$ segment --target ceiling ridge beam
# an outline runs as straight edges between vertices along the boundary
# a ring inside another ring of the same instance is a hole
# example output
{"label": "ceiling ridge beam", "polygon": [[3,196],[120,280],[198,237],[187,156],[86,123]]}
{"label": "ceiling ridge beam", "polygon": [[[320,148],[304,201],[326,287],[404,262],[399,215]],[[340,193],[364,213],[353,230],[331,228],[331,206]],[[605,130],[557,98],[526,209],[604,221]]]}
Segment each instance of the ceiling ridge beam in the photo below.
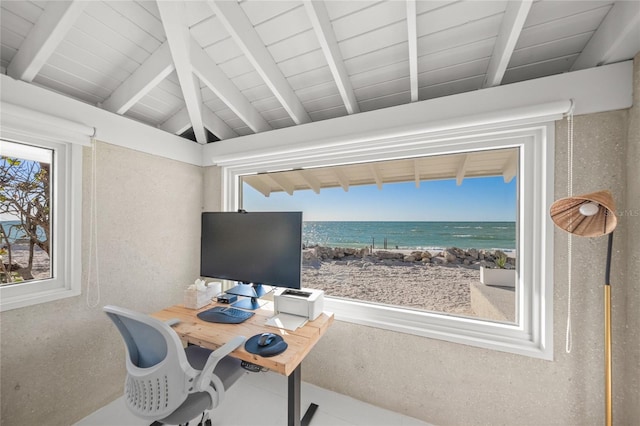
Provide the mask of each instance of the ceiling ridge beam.
{"label": "ceiling ridge beam", "polygon": [[611,62],[615,62],[627,56],[633,56],[636,52],[637,41],[640,37],[640,3],[636,1],[618,1],[613,4],[612,8],[605,17],[600,25],[569,70],[574,71],[598,66]]}
{"label": "ceiling ridge beam", "polygon": [[233,83],[220,68],[198,44],[192,37],[191,42],[191,56],[193,71],[199,79],[241,119],[255,133],[271,130],[272,128],[262,116]]}
{"label": "ceiling ridge beam", "polygon": [[101,106],[105,109],[119,114],[123,114],[128,110],[170,74],[175,68],[172,58],[168,42],[166,40],[160,47],[153,52],[151,56],[124,81],[120,85]]}
{"label": "ceiling ridge beam", "polygon": [[41,69],[82,13],[87,3],[83,1],[52,1],[47,3],[43,12],[17,51],[7,69],[7,74],[16,79],[31,82]]}
{"label": "ceiling ridge beam", "polygon": [[289,83],[276,63],[239,4],[235,1],[220,1],[208,0],[208,3],[225,28],[281,104],[296,124],[311,123],[311,119]]}
{"label": "ceiling ridge beam", "polygon": [[172,2],[158,1],[157,4],[169,46],[189,117],[197,142],[201,144],[207,144],[207,138],[202,115],[202,100],[200,88],[192,71],[190,52],[190,45],[191,35],[185,19],[185,4],[181,2]]}
{"label": "ceiling ridge beam", "polygon": [[407,20],[408,38],[409,60],[410,92],[411,102],[418,101],[419,97],[418,82],[418,64],[417,41],[417,15],[416,0],[406,0]]}
{"label": "ceiling ridge beam", "polygon": [[483,88],[493,87],[501,84],[503,78],[532,5],[533,0],[508,1],[504,14],[501,26],[488,67],[486,76],[483,84]]}
{"label": "ceiling ridge beam", "polygon": [[348,114],[359,113],[360,109],[339,47],[333,29],[326,7],[323,1],[315,0],[305,0],[304,3],[307,13],[311,21],[314,31],[319,42],[336,84],[341,97],[345,105]]}

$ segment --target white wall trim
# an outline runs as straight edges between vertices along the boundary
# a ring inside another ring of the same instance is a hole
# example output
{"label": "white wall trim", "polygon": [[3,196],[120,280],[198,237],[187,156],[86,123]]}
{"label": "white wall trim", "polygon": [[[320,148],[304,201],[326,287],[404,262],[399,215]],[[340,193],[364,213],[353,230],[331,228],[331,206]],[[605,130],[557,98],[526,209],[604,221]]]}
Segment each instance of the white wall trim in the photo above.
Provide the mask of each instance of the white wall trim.
{"label": "white wall trim", "polygon": [[[202,165],[202,147],[198,144],[159,129],[99,108],[35,85],[13,79],[5,75],[0,75],[0,98],[3,104],[7,103],[30,110],[35,111],[37,115],[44,114],[71,121],[83,126],[96,129],[96,138],[105,142],[139,151],[196,165]],[[5,113],[3,107],[0,113],[4,121]]]}
{"label": "white wall trim", "polygon": [[626,108],[632,106],[632,60],[610,65],[490,88],[367,112],[256,134],[244,136],[203,146],[203,166],[214,165],[241,157],[248,152],[255,156],[271,154],[281,150],[312,148],[333,143],[339,144],[371,138],[389,138],[401,135],[423,133],[426,129],[472,117],[518,110],[524,111],[532,105],[542,105],[571,100],[575,102],[575,114],[587,114]]}
{"label": "white wall trim", "polygon": [[627,108],[632,105],[632,60],[620,63],[485,89],[342,117],[235,138],[202,146],[165,131],[110,112],[32,84],[15,80],[5,75],[0,75],[0,99],[4,102],[54,116],[96,129],[96,138],[105,142],[195,165],[208,166],[243,157],[248,152],[255,156],[282,150],[311,148],[331,142],[340,143],[369,139],[386,139],[393,136],[424,133],[425,129],[445,125],[452,125],[470,117],[487,117],[517,110],[524,112],[532,105],[551,104],[572,99],[575,103],[575,114],[586,114]]}
{"label": "white wall trim", "polygon": [[46,139],[65,143],[68,142],[89,146],[92,137],[95,136],[95,128],[80,123],[44,113],[7,102],[2,102],[0,120],[3,135],[8,138],[14,137],[18,139],[22,136],[31,136],[38,139]]}

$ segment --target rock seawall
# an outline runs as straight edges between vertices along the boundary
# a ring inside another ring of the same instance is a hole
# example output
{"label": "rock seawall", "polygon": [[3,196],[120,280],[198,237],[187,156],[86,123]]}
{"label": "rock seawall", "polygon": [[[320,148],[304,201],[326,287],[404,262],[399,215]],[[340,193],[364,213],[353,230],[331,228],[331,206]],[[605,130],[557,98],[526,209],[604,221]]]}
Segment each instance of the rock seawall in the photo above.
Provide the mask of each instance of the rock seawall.
{"label": "rock seawall", "polygon": [[466,250],[454,247],[447,248],[441,251],[422,251],[398,250],[394,251],[382,250],[372,251],[368,248],[357,249],[353,248],[342,248],[317,246],[308,248],[303,251],[303,266],[313,266],[324,261],[364,261],[373,263],[394,264],[404,263],[409,264],[418,264],[444,266],[460,266],[478,269],[482,266],[493,268],[497,266],[501,259],[506,259],[504,269],[514,269],[516,265],[516,259],[499,250],[470,249]]}

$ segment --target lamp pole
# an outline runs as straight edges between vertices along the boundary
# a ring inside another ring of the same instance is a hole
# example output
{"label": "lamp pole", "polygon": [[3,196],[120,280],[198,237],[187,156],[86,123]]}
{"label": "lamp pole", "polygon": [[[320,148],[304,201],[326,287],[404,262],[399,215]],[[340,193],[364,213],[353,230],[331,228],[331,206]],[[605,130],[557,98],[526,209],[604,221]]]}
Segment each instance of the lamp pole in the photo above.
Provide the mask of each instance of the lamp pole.
{"label": "lamp pole", "polygon": [[605,418],[605,426],[612,426],[612,365],[611,312],[611,294],[610,275],[612,252],[613,236],[613,232],[610,232],[608,240],[607,257],[605,273],[604,298],[605,342]]}

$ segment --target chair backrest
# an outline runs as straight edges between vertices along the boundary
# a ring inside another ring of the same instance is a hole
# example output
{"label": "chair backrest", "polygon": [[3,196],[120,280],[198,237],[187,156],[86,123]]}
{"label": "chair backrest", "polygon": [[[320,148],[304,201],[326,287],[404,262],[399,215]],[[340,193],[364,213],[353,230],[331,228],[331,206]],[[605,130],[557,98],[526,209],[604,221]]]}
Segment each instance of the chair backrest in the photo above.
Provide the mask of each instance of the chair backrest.
{"label": "chair backrest", "polygon": [[190,366],[179,338],[175,332],[165,323],[149,316],[123,308],[106,305],[103,309],[119,330],[125,342],[127,376],[124,395],[129,409],[139,417],[149,420],[157,420],[168,416],[186,400],[195,377],[200,373]]}

